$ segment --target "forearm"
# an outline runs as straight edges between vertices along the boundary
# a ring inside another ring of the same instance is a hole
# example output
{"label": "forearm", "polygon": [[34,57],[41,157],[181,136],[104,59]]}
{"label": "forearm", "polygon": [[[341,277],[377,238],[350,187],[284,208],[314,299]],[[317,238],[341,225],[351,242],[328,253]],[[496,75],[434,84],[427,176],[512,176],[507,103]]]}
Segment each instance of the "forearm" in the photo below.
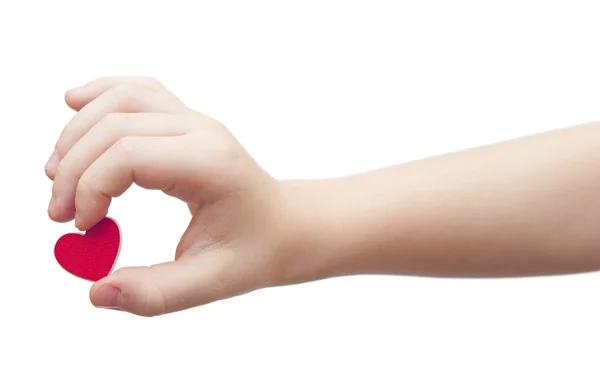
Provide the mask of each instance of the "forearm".
{"label": "forearm", "polygon": [[515,276],[582,272],[600,269],[600,124],[588,124],[427,159],[349,177],[322,181],[288,182],[286,186],[296,194],[296,260],[292,265],[292,280],[300,281],[337,275],[371,273],[441,276]]}

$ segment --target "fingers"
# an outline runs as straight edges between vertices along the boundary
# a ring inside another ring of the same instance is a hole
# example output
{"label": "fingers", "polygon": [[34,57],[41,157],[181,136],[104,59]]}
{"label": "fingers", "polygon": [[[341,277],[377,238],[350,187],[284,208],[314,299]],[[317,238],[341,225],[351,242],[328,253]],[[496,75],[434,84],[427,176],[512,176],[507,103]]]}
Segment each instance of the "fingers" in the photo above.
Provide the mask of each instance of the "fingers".
{"label": "fingers", "polygon": [[112,77],[103,77],[92,81],[80,87],[69,90],[65,95],[65,100],[68,106],[74,110],[78,111],[90,102],[109,89],[119,85],[135,85],[170,93],[159,81],[151,77],[137,76],[116,76]]}
{"label": "fingers", "polygon": [[133,85],[122,84],[109,89],[103,93],[82,109],[67,125],[61,134],[56,144],[56,148],[62,159],[70,149],[90,128],[101,120],[105,116],[110,113],[133,113],[144,112],[167,113],[179,113],[184,111],[183,106],[175,102],[164,94],[153,89],[141,87]]}
{"label": "fingers", "polygon": [[186,201],[194,201],[201,182],[198,178],[202,171],[198,156],[189,156],[190,152],[197,151],[192,145],[195,140],[189,140],[185,135],[172,137],[148,137],[130,136],[121,138],[94,162],[82,175],[77,185],[75,196],[75,226],[83,231],[88,229],[106,215],[112,198],[122,195],[134,182],[142,188],[160,190]]}
{"label": "fingers", "polygon": [[135,84],[118,84],[106,90],[83,107],[80,111],[67,125],[62,132],[55,146],[56,152],[45,168],[47,176],[53,180],[55,176],[58,165],[75,143],[85,135],[89,129],[97,123],[106,115],[112,113],[134,113],[145,112],[168,113],[181,113],[189,110],[177,99],[167,92]]}
{"label": "fingers", "polygon": [[190,127],[188,115],[172,115],[156,113],[138,113],[134,114],[112,113],[105,116],[96,124],[70,149],[62,160],[55,174],[53,186],[53,196],[49,209],[50,216],[54,221],[64,222],[72,220],[75,214],[75,196],[77,184],[83,173],[94,161],[119,140],[128,136],[173,136],[182,135],[188,132]]}
{"label": "fingers", "polygon": [[250,291],[246,287],[248,283],[248,278],[242,276],[242,271],[235,267],[234,255],[225,251],[213,251],[204,255],[182,258],[176,261],[154,265],[149,267],[129,267],[120,269],[103,279],[95,283],[90,290],[90,300],[96,307],[116,309],[147,317],[156,316],[187,309],[206,304]]}

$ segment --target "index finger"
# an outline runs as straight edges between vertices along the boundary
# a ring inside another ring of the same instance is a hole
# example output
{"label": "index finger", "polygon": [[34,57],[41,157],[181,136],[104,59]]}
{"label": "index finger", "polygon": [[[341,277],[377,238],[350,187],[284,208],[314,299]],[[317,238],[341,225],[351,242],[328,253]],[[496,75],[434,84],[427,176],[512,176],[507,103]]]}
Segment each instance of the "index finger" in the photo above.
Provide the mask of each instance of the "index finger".
{"label": "index finger", "polygon": [[160,190],[184,201],[194,201],[198,192],[193,184],[202,182],[196,177],[200,164],[194,158],[189,156],[190,150],[194,147],[185,136],[158,137],[150,136],[130,136],[120,140],[95,161],[83,174],[78,183],[75,198],[76,215],[75,220],[75,226],[80,230],[85,231],[94,225],[107,214],[112,198],[120,196],[134,183],[145,189]]}

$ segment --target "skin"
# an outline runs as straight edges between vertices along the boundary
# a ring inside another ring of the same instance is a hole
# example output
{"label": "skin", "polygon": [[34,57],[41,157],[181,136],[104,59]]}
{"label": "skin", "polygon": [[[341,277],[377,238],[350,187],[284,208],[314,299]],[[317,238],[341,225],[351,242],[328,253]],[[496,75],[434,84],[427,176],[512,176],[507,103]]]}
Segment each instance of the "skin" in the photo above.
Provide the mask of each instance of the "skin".
{"label": "skin", "polygon": [[600,269],[600,238],[596,233],[600,225],[600,205],[597,198],[600,187],[600,124],[591,123],[421,160],[356,175],[326,180],[276,180],[261,168],[220,122],[190,109],[157,80],[141,77],[100,78],[65,94],[66,104],[77,112],[61,133],[45,171],[53,183],[48,216],[59,223],[73,220],[80,231],[88,230],[106,215],[112,198],[122,195],[134,183],[145,189],[159,190],[188,204],[192,218],[173,254],[175,260],[147,267],[124,267],[92,285],[89,298],[96,307],[117,309],[141,316],[155,316],[192,308],[259,289],[354,274],[390,274],[447,277],[508,277],[590,272]]}

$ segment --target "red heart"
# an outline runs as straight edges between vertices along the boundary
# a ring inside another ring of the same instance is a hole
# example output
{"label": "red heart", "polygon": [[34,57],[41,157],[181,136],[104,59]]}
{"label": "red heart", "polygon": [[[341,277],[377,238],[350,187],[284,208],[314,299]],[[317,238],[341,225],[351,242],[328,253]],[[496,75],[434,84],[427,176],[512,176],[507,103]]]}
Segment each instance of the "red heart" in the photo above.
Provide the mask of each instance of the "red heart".
{"label": "red heart", "polygon": [[87,230],[85,234],[75,233],[66,234],[59,238],[54,248],[55,256],[59,264],[67,271],[74,275],[90,281],[97,281],[110,274],[115,263],[120,249],[121,237],[119,226],[112,218],[105,217],[93,227]]}

